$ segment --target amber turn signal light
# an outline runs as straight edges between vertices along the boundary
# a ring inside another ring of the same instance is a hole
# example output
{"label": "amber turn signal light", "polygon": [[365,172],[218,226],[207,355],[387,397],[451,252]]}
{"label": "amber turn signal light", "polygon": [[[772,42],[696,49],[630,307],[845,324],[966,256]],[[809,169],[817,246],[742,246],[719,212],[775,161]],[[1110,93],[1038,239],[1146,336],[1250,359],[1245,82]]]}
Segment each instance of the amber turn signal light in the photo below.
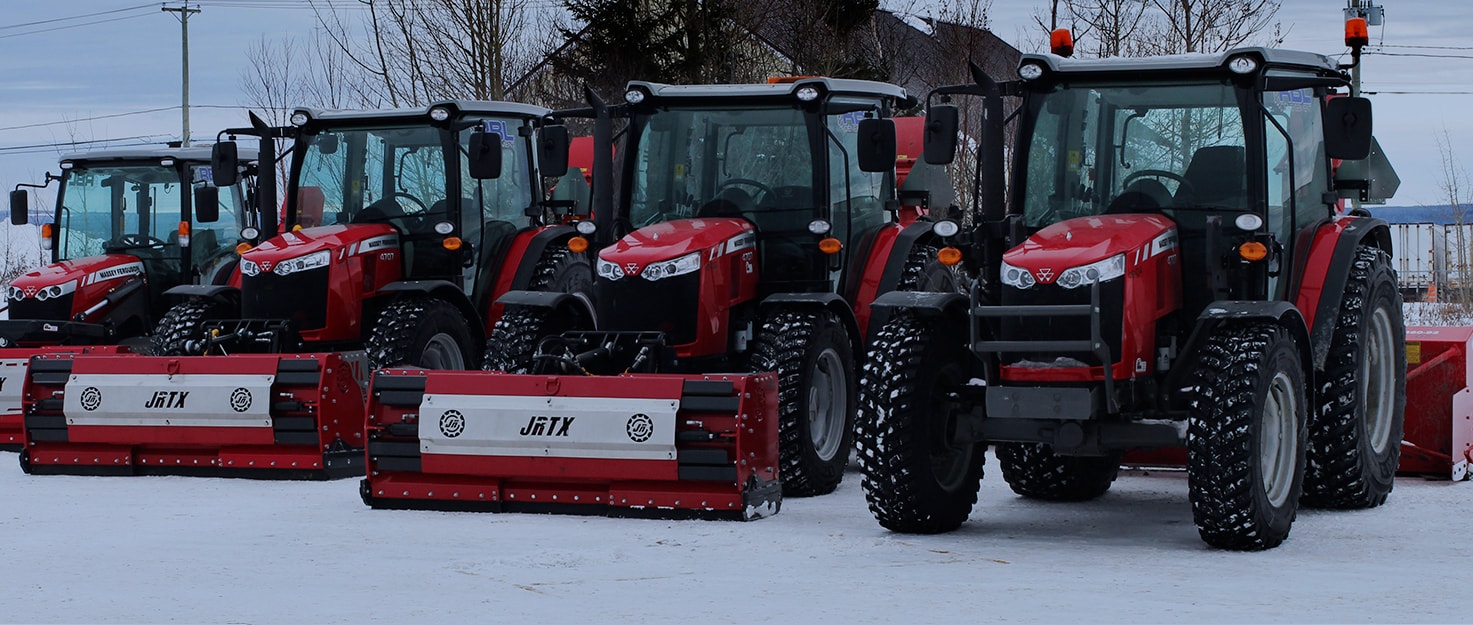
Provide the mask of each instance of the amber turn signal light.
{"label": "amber turn signal light", "polygon": [[948,266],[954,266],[960,263],[962,259],[962,253],[958,248],[952,247],[944,247],[937,252],[937,260],[942,264]]}
{"label": "amber turn signal light", "polygon": [[831,255],[840,252],[843,246],[837,238],[829,237],[819,241],[819,248],[823,253]]}
{"label": "amber turn signal light", "polygon": [[1260,242],[1254,241],[1250,241],[1242,244],[1239,248],[1240,257],[1247,261],[1254,262],[1260,261],[1264,259],[1268,256],[1268,250],[1267,246]]}
{"label": "amber turn signal light", "polygon": [[442,245],[445,249],[453,251],[458,250],[462,247],[463,241],[458,237],[448,237],[442,241]]}
{"label": "amber turn signal light", "polygon": [[567,243],[567,246],[570,251],[574,253],[584,253],[589,247],[589,241],[585,238],[580,236],[576,236],[569,239]]}

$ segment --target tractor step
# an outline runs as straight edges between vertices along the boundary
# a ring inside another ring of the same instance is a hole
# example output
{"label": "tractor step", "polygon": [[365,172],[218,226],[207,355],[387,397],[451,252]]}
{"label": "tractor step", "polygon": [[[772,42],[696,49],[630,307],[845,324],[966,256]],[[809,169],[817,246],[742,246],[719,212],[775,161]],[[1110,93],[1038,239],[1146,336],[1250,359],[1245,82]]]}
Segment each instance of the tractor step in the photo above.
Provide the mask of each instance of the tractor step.
{"label": "tractor step", "polygon": [[23,402],[25,447],[20,460],[23,470],[31,474],[105,475],[171,475],[298,479],[331,479],[362,475],[363,368],[360,362],[337,353],[318,354],[155,357],[126,354],[100,356],[61,354],[32,358]]}
{"label": "tractor step", "polygon": [[777,472],[777,384],[774,374],[573,376],[397,369],[376,371],[370,388],[367,431],[368,476],[360,487],[365,504],[375,508],[569,513],[667,518],[717,518],[749,520],[776,514],[782,501]]}

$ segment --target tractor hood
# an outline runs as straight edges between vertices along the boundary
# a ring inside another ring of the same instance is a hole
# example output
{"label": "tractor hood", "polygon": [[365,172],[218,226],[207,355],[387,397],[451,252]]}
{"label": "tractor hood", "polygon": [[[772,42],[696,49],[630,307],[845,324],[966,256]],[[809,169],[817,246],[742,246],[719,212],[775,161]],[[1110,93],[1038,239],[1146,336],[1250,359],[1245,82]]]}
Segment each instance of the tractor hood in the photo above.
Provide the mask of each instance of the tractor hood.
{"label": "tractor hood", "polygon": [[51,264],[23,275],[12,281],[8,292],[12,300],[40,297],[46,299],[62,296],[79,290],[110,289],[114,282],[133,276],[143,276],[144,270],[142,262],[136,256],[121,254],[107,254]]}
{"label": "tractor hood", "polygon": [[636,230],[600,252],[600,261],[617,265],[625,275],[639,274],[650,263],[673,260],[697,252],[707,252],[703,258],[707,261],[739,249],[755,247],[755,227],[747,220],[732,218],[695,218],[659,223]]}
{"label": "tractor hood", "polygon": [[327,251],[332,255],[340,258],[362,253],[391,250],[399,247],[399,237],[394,227],[383,224],[356,224],[352,225],[329,225],[287,232],[269,239],[242,254],[242,262],[257,266],[262,271],[272,271],[277,263],[294,259],[318,252]]}
{"label": "tractor hood", "polygon": [[1128,271],[1145,260],[1176,247],[1176,224],[1163,215],[1137,214],[1122,214],[1074,218],[1048,226],[1031,236],[1024,244],[1006,252],[1003,259],[1007,265],[1028,271],[1042,284],[1052,284],[1066,270],[1106,260],[1121,254],[1125,255],[1124,270]]}

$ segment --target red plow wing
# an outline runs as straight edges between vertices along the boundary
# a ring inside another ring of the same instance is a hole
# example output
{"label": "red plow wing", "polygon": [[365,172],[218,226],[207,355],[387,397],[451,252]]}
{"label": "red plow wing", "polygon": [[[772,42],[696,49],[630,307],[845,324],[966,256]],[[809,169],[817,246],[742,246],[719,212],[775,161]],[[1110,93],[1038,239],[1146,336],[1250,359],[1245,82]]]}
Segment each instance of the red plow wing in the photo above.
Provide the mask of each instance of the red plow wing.
{"label": "red plow wing", "polygon": [[753,519],[777,513],[782,493],[777,474],[777,387],[773,374],[570,376],[403,370],[377,371],[370,392],[367,437],[368,476],[360,491],[366,504],[376,508],[557,512],[636,516]]}
{"label": "red plow wing", "polygon": [[335,353],[316,354],[179,357],[60,355],[38,356],[31,361],[23,397],[25,446],[21,456],[22,468],[33,474],[124,475],[198,475],[284,479],[329,479],[362,474],[363,392],[356,373],[362,366]]}
{"label": "red plow wing", "polygon": [[30,358],[37,355],[69,353],[84,354],[99,354],[126,353],[128,348],[114,345],[104,346],[67,346],[21,347],[0,349],[0,451],[20,451],[23,446],[22,390]]}
{"label": "red plow wing", "polygon": [[1407,327],[1407,403],[1400,472],[1445,475],[1454,480],[1469,479],[1469,463],[1473,458],[1473,371],[1470,367],[1469,354],[1473,347],[1473,327]]}

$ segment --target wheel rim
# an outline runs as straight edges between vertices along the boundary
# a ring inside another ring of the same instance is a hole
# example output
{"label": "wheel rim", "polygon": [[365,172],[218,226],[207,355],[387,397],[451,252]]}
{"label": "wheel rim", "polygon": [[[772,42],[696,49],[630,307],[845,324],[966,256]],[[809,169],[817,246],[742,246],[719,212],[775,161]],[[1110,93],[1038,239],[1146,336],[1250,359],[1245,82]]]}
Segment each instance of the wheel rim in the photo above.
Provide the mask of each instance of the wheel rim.
{"label": "wheel rim", "polygon": [[843,366],[843,362],[836,350],[829,348],[819,354],[815,361],[811,383],[809,387],[808,408],[809,435],[815,451],[819,458],[826,461],[832,459],[838,452],[844,438],[846,417],[848,411],[847,372]]}
{"label": "wheel rim", "polygon": [[955,491],[964,486],[974,447],[971,443],[955,443],[955,434],[958,412],[958,407],[944,396],[944,389],[955,386],[959,379],[959,369],[954,365],[949,365],[932,379],[929,393],[930,423],[943,425],[932,433],[929,451],[929,464],[936,483],[943,491]]}
{"label": "wheel rim", "polygon": [[1394,413],[1394,388],[1397,371],[1394,336],[1390,317],[1384,307],[1377,307],[1370,318],[1369,330],[1364,342],[1359,374],[1360,398],[1365,404],[1366,426],[1372,449],[1378,454],[1382,453],[1389,447]]}
{"label": "wheel rim", "polygon": [[1276,507],[1283,505],[1288,499],[1295,473],[1298,442],[1297,414],[1299,401],[1289,375],[1284,372],[1277,372],[1273,378],[1265,401],[1259,435],[1260,474],[1266,494],[1271,504]]}
{"label": "wheel rim", "polygon": [[453,337],[445,333],[438,333],[428,341],[422,353],[419,366],[430,369],[464,369],[464,358],[459,346]]}

